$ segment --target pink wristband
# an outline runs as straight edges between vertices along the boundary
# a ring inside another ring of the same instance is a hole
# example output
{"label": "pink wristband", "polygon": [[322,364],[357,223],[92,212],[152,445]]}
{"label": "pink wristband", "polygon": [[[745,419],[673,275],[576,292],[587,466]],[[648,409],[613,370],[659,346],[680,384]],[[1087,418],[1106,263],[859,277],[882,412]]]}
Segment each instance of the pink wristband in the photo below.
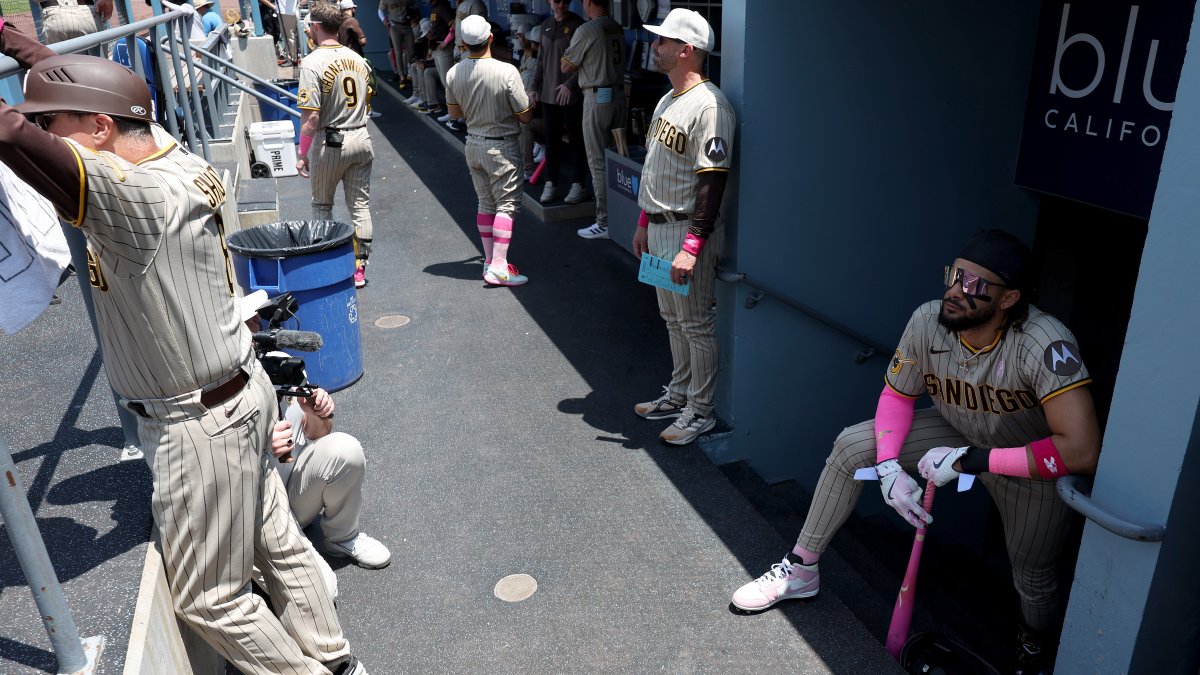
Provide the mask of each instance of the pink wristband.
{"label": "pink wristband", "polygon": [[988,471],[992,473],[1017,477],[1029,478],[1028,457],[1025,447],[1016,447],[1012,448],[997,448],[990,450],[988,458]]}
{"label": "pink wristband", "polygon": [[0,31],[1,33],[5,24],[4,20],[1,16],[0,19]]}
{"label": "pink wristband", "polygon": [[1069,473],[1066,464],[1053,443],[1052,438],[1044,438],[1031,443],[1029,447],[1032,452],[1039,475],[1044,479],[1050,480]]}
{"label": "pink wristband", "polygon": [[640,213],[637,223],[638,228],[644,228],[648,227],[649,222],[649,218],[647,213],[643,209]]}
{"label": "pink wristband", "polygon": [[694,256],[699,256],[706,242],[704,238],[699,237],[690,232],[686,234],[682,247],[682,250]]}
{"label": "pink wristband", "polygon": [[299,154],[301,159],[306,159],[310,148],[314,140],[314,137],[310,135],[304,135],[302,134],[300,138],[299,147]]}

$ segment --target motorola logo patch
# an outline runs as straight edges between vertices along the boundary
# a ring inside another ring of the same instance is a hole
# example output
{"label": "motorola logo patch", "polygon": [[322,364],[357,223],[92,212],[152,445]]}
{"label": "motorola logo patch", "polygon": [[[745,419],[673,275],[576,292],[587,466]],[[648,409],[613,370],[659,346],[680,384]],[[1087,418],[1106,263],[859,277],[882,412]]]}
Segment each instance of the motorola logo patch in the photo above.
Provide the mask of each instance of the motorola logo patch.
{"label": "motorola logo patch", "polygon": [[727,144],[724,138],[719,137],[715,137],[708,140],[705,144],[704,148],[705,156],[711,161],[715,163],[723,162],[727,157]]}
{"label": "motorola logo patch", "polygon": [[1071,342],[1059,340],[1049,345],[1044,352],[1044,365],[1057,376],[1068,376],[1073,375],[1080,371],[1083,365],[1078,347]]}

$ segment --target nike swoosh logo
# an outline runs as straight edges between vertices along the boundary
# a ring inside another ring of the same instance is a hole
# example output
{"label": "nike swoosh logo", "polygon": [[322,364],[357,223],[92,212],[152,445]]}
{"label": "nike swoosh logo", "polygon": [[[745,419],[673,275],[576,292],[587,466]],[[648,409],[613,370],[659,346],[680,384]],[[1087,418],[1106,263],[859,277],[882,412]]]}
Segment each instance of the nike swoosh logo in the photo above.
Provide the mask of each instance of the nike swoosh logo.
{"label": "nike swoosh logo", "polygon": [[949,453],[940,460],[934,463],[933,466],[937,471],[951,455],[951,453]]}
{"label": "nike swoosh logo", "polygon": [[951,350],[947,349],[941,350],[937,350],[932,347],[930,347],[930,351],[929,349],[930,354],[938,354],[947,353]]}

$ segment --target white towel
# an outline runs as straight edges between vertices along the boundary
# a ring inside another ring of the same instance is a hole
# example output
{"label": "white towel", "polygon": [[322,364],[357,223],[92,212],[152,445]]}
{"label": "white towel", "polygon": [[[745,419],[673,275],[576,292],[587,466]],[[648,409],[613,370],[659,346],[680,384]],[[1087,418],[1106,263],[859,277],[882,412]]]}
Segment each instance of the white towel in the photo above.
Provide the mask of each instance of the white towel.
{"label": "white towel", "polygon": [[63,271],[70,261],[70,254],[56,214],[50,202],[17,177],[6,165],[0,163],[0,333],[12,334],[28,325],[47,307],[57,287]]}

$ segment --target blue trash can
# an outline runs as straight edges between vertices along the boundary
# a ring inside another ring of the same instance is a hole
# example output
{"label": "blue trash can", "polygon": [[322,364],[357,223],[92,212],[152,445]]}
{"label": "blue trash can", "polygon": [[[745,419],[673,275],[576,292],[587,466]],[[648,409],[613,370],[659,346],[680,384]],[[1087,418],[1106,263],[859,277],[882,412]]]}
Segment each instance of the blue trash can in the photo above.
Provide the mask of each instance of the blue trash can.
{"label": "blue trash can", "polygon": [[296,318],[287,322],[283,328],[318,332],[323,338],[323,347],[315,352],[288,352],[305,361],[307,375],[311,382],[331,392],[345,388],[360,379],[364,372],[361,346],[357,297],[353,277],[356,267],[353,226],[345,223],[328,221],[287,221],[244,229],[228,236],[228,244],[237,280],[246,293],[262,289],[272,297],[291,291],[298,303]]}
{"label": "blue trash can", "polygon": [[[293,123],[295,130],[295,143],[299,144],[300,134],[300,118],[290,115],[282,110],[260,100],[259,105],[262,121],[276,121],[287,120]],[[254,85],[258,92],[293,109],[298,111],[298,104],[297,100],[284,96],[260,84]],[[270,83],[295,95],[298,94],[298,79],[274,79]]]}

